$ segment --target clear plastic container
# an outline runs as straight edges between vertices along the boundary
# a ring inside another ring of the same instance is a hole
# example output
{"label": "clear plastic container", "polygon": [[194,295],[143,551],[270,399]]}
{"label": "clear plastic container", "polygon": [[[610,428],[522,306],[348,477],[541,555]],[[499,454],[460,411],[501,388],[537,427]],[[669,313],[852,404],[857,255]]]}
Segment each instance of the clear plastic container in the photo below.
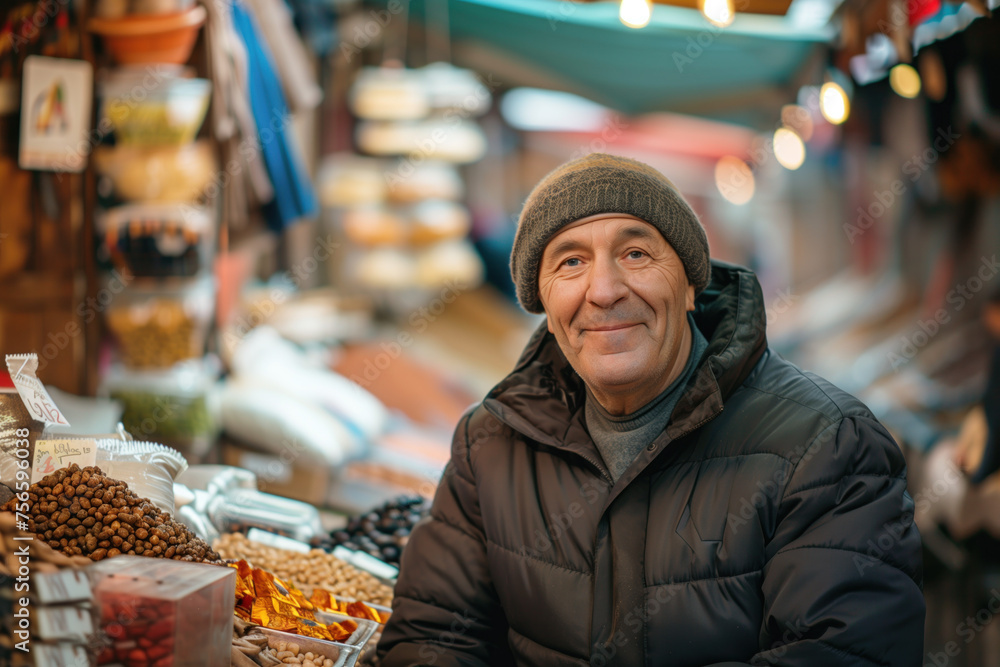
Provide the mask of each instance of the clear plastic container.
{"label": "clear plastic container", "polygon": [[101,392],[122,403],[123,411],[121,420],[127,431],[138,440],[151,440],[175,448],[190,459],[198,459],[206,454],[218,435],[220,428],[216,387],[219,371],[217,364],[210,360],[199,359],[180,363],[169,369],[161,371],[133,371],[120,364],[112,365],[102,381]]}
{"label": "clear plastic container", "polygon": [[107,210],[99,219],[102,243],[102,255],[114,266],[127,268],[129,273],[138,278],[195,277],[211,268],[214,243],[214,221],[212,215],[204,208],[183,204],[145,204],[120,206]]}
{"label": "clear plastic container", "polygon": [[308,543],[324,533],[316,507],[305,503],[247,489],[234,489],[225,495],[214,498],[208,505],[207,512],[213,523],[220,532],[245,532],[252,527]]}
{"label": "clear plastic container", "polygon": [[88,570],[103,633],[111,640],[98,659],[98,665],[119,663],[127,667],[215,667],[229,663],[233,628],[233,602],[235,595],[236,573],[234,569],[215,565],[131,556],[122,556],[94,563]]}
{"label": "clear plastic container", "polygon": [[[118,67],[98,78],[97,93],[101,100],[101,123],[107,121],[113,127],[118,145],[140,147],[163,146],[177,146],[190,143],[197,135],[207,113],[212,87],[210,80],[188,77],[189,69],[159,64]],[[115,23],[104,27],[116,32],[120,30],[122,24]],[[175,15],[171,20],[175,23],[186,23],[183,17]],[[148,29],[154,29],[153,25],[149,20],[140,22]]]}
{"label": "clear plastic container", "polygon": [[147,285],[136,280],[114,296],[106,312],[107,324],[118,340],[121,357],[126,366],[135,369],[168,369],[178,362],[202,356],[214,312],[215,286],[211,275],[196,280],[168,281],[154,285]]}

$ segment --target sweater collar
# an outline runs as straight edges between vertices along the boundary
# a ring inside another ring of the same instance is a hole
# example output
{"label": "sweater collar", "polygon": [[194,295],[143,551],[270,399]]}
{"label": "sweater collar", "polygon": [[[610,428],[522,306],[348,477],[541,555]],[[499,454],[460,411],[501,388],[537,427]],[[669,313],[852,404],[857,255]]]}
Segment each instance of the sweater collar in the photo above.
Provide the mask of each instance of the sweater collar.
{"label": "sweater collar", "polygon": [[[766,320],[762,291],[754,274],[746,268],[712,260],[712,280],[696,300],[693,319],[709,344],[685,392],[676,405],[668,432],[673,440],[710,419],[721,410],[724,400],[743,382],[766,349]],[[586,399],[586,387],[562,353],[544,320],[530,339],[513,371],[490,391],[483,403],[486,408],[513,429],[543,444],[575,451],[593,460],[596,454],[585,429],[583,413]]]}

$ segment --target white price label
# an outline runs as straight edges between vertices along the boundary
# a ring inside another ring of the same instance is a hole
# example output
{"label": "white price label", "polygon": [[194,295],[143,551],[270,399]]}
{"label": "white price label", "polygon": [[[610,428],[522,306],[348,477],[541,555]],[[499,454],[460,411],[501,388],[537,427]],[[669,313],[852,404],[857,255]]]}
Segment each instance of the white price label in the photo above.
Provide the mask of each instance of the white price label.
{"label": "white price label", "polygon": [[48,644],[37,643],[30,646],[35,654],[35,664],[50,667],[84,667],[90,664],[86,651],[82,646],[64,643]]}
{"label": "white price label", "polygon": [[39,573],[34,575],[34,589],[40,602],[44,604],[57,604],[91,599],[91,589],[87,578],[82,571],[72,570],[65,570],[60,572],[48,574]]}
{"label": "white price label", "polygon": [[34,612],[36,617],[39,636],[44,639],[51,640],[73,640],[86,641],[88,636],[94,632],[92,619],[89,611],[74,607],[40,607]]}
{"label": "white price label", "polygon": [[69,466],[74,463],[83,468],[96,465],[97,446],[95,441],[91,439],[62,439],[36,440],[31,479],[32,485],[44,477],[58,470]]}

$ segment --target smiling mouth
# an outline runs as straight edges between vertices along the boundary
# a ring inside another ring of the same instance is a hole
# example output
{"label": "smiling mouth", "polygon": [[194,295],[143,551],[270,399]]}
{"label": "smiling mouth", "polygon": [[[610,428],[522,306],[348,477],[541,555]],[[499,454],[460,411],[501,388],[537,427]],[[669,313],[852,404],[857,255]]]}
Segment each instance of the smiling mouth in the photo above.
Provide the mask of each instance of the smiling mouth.
{"label": "smiling mouth", "polygon": [[618,325],[613,325],[598,327],[589,327],[585,328],[585,331],[602,332],[609,332],[622,330],[636,326],[638,324],[620,324]]}

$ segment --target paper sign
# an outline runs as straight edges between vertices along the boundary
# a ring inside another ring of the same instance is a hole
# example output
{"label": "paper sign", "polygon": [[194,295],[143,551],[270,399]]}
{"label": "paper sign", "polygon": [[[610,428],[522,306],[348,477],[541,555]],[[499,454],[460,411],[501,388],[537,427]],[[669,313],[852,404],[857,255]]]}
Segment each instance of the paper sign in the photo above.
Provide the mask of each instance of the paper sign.
{"label": "paper sign", "polygon": [[36,441],[31,480],[32,485],[43,477],[75,463],[82,468],[96,465],[97,446],[95,441],[91,439],[51,439]]}
{"label": "paper sign", "polygon": [[48,425],[70,426],[68,422],[58,408],[44,386],[36,376],[38,365],[37,354],[28,354],[6,355],[6,361],[8,370],[12,380],[26,408],[33,419],[43,422]]}
{"label": "paper sign", "polygon": [[61,607],[40,607],[34,611],[37,624],[39,638],[50,640],[71,640],[86,641],[88,636],[95,632],[90,611],[70,606]]}
{"label": "paper sign", "polygon": [[39,602],[43,604],[58,604],[91,599],[91,590],[88,578],[79,570],[68,569],[54,573],[37,573],[33,575],[34,587]]}
{"label": "paper sign", "polygon": [[90,662],[84,647],[61,642],[54,644],[33,643],[31,647],[36,665],[44,665],[48,667],[86,667]]}
{"label": "paper sign", "polygon": [[92,66],[85,61],[37,56],[30,56],[24,59],[19,154],[19,166],[23,169],[75,172],[84,170],[91,145],[88,138],[92,100]]}

